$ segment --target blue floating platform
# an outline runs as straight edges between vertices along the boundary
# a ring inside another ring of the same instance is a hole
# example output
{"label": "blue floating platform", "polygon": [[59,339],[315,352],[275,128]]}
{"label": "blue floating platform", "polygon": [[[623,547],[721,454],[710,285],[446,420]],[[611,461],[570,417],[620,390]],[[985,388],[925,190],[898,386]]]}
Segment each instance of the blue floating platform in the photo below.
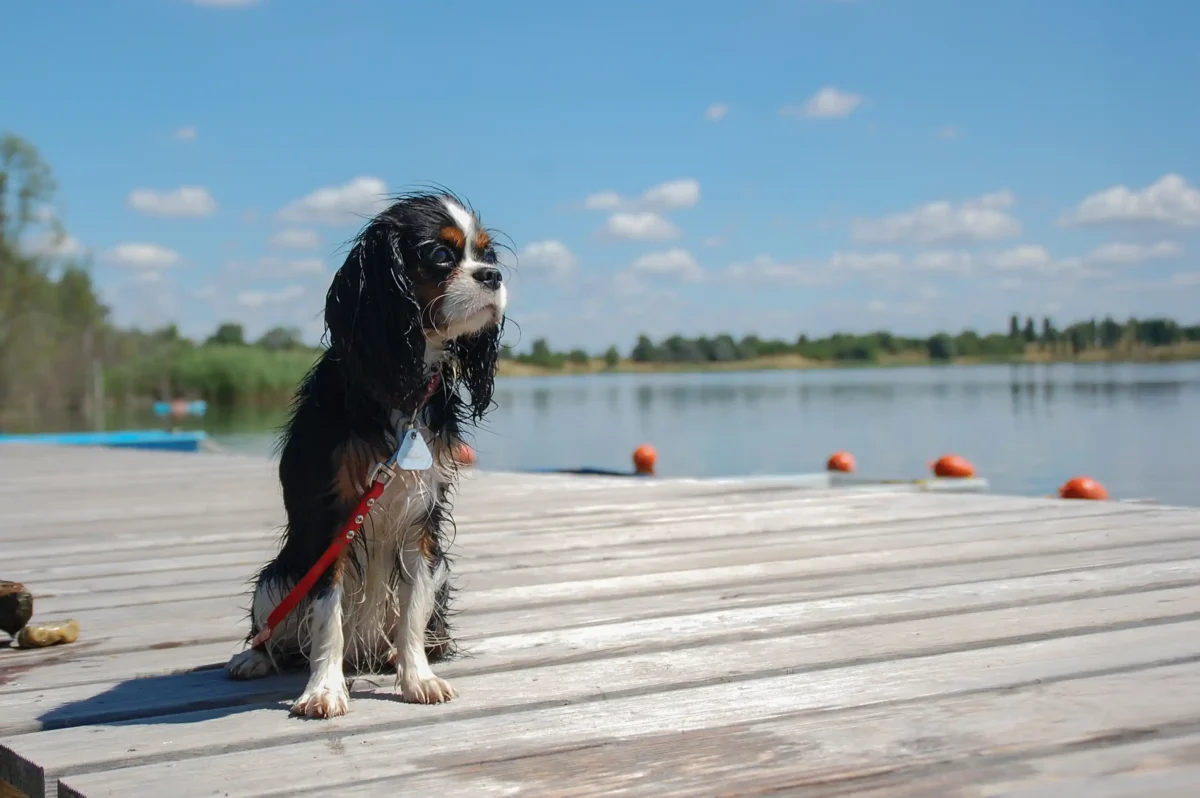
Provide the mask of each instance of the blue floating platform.
{"label": "blue floating platform", "polygon": [[54,434],[0,435],[0,444],[84,446],[95,446],[195,452],[208,448],[208,438],[205,431],[128,430],[126,431],[59,433]]}

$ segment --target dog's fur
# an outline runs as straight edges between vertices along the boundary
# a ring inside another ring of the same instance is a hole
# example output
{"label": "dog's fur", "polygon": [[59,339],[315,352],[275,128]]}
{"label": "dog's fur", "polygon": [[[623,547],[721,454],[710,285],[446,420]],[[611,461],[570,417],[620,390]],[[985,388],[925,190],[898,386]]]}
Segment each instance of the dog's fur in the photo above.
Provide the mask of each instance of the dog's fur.
{"label": "dog's fur", "polygon": [[[232,678],[259,678],[279,668],[308,664],[311,678],[291,711],[310,717],[333,717],[347,712],[349,699],[343,668],[375,671],[394,664],[403,699],[430,704],[450,700],[456,693],[429,665],[454,654],[455,646],[447,621],[451,591],[446,537],[452,527],[450,493],[457,480],[455,452],[463,424],[479,421],[490,407],[507,298],[491,236],[467,204],[447,192],[403,195],[366,225],[333,280],[326,299],[327,348],[300,386],[281,442],[279,472],[287,517],[280,552],[257,575],[251,611],[251,640],[274,607],[321,556],[365,490],[370,469],[395,451],[398,428],[412,420],[434,454],[434,467],[426,471],[400,471],[371,511],[359,537],[327,571],[261,649],[250,648],[232,657],[225,669]],[[426,389],[436,371],[441,381],[426,402]]]}

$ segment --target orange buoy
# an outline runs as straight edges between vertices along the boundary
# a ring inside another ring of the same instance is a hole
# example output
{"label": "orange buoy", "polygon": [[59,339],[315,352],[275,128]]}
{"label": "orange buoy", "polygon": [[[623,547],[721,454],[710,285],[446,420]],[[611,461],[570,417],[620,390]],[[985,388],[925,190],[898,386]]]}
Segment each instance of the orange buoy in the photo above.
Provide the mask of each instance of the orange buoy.
{"label": "orange buoy", "polygon": [[469,467],[475,465],[476,461],[476,454],[471,446],[465,442],[461,441],[455,446],[454,453],[454,459],[458,464]]}
{"label": "orange buoy", "polygon": [[657,458],[657,454],[654,448],[647,444],[642,444],[635,449],[632,457],[636,474],[653,474]]}
{"label": "orange buoy", "polygon": [[849,473],[854,471],[856,467],[856,463],[853,455],[845,451],[838,451],[831,455],[827,461],[827,470],[832,471]]}
{"label": "orange buoy", "polygon": [[945,478],[970,478],[975,476],[975,470],[971,463],[961,456],[953,454],[941,456],[932,466],[933,473],[938,477]]}
{"label": "orange buoy", "polygon": [[1059,497],[1065,499],[1102,500],[1108,500],[1108,494],[1105,488],[1099,482],[1089,477],[1084,476],[1071,478],[1059,488]]}

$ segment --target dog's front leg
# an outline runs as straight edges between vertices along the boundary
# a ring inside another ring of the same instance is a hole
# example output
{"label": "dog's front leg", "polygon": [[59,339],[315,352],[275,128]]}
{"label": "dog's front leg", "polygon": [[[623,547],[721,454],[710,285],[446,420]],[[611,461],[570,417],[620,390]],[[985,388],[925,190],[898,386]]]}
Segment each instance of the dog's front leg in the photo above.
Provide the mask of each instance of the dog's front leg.
{"label": "dog's front leg", "polygon": [[317,593],[310,605],[309,613],[310,639],[309,657],[310,677],[305,689],[292,708],[292,714],[314,718],[328,718],[343,715],[348,711],[349,695],[343,672],[344,644],[342,599],[344,590],[338,573],[330,585]]}
{"label": "dog's front leg", "polygon": [[448,701],[457,696],[451,684],[433,672],[426,654],[426,630],[436,606],[436,595],[441,583],[448,577],[444,563],[433,566],[426,555],[423,540],[419,539],[403,547],[399,556],[402,570],[401,609],[397,630],[398,673],[402,699],[410,702],[431,704]]}

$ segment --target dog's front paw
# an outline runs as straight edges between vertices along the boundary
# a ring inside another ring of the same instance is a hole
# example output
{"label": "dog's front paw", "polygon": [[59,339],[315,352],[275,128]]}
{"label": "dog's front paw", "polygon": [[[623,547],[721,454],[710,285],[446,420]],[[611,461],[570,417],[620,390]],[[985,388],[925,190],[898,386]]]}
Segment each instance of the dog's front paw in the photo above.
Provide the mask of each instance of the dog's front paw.
{"label": "dog's front paw", "polygon": [[266,654],[257,649],[252,648],[241,652],[233,656],[227,663],[225,667],[225,673],[230,679],[243,680],[255,679],[267,676],[273,669],[272,663]]}
{"label": "dog's front paw", "polygon": [[315,684],[310,684],[292,706],[290,714],[312,718],[331,718],[347,714],[350,697],[343,678],[323,680]]}
{"label": "dog's front paw", "polygon": [[402,700],[412,703],[433,704],[448,702],[458,695],[449,682],[430,673],[426,676],[409,679],[402,676],[400,680]]}

